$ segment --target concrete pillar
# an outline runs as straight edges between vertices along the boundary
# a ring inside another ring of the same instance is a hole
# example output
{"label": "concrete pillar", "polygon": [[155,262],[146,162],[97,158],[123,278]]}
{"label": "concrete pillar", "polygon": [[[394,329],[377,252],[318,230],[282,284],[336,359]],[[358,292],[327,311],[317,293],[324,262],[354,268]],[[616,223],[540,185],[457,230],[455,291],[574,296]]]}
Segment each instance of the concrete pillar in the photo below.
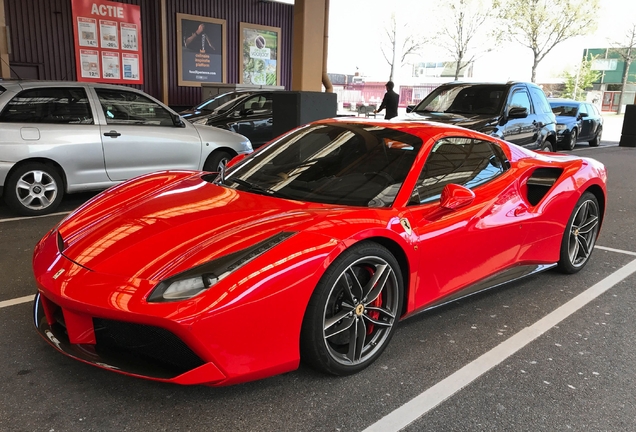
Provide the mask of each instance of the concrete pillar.
{"label": "concrete pillar", "polygon": [[11,74],[9,64],[9,52],[8,29],[6,26],[5,13],[5,0],[0,0],[0,78],[10,78]]}
{"label": "concrete pillar", "polygon": [[294,16],[292,42],[292,91],[322,91],[323,50],[324,36],[324,20],[329,18],[325,16],[325,0],[295,0],[294,7]]}

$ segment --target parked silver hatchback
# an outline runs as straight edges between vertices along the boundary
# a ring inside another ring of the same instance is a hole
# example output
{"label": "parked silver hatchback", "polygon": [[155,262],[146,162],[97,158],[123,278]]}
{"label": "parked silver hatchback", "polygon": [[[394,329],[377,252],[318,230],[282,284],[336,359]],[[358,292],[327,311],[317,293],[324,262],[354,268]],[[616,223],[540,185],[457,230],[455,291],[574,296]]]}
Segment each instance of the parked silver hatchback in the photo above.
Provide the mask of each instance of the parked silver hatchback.
{"label": "parked silver hatchback", "polygon": [[195,170],[218,171],[220,166],[236,155],[253,152],[250,141],[244,136],[209,126],[191,124],[160,102],[146,94],[133,88],[103,84],[43,81],[0,81],[0,190],[8,206],[18,213],[25,215],[38,215],[52,212],[59,204],[64,194],[83,191],[100,190],[133,177],[158,170]]}

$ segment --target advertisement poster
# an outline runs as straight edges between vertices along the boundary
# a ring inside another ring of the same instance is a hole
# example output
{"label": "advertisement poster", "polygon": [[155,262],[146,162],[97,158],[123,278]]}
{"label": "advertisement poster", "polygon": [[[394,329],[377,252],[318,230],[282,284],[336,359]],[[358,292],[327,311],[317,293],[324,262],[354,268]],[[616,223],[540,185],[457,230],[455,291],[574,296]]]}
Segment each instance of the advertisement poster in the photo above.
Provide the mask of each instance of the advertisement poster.
{"label": "advertisement poster", "polygon": [[226,21],[207,17],[183,14],[177,13],[177,48],[178,86],[200,86],[203,82],[218,83],[226,83],[226,44],[225,27]]}
{"label": "advertisement poster", "polygon": [[280,85],[280,63],[278,57],[278,46],[280,39],[280,28],[246,23],[240,23],[240,38],[242,50],[239,67],[240,83],[244,84],[265,85]]}
{"label": "advertisement poster", "polygon": [[143,84],[143,76],[141,32],[141,20],[140,7],[133,5],[104,0],[71,0],[74,26],[74,40],[75,44],[77,81],[99,82],[117,84]]}

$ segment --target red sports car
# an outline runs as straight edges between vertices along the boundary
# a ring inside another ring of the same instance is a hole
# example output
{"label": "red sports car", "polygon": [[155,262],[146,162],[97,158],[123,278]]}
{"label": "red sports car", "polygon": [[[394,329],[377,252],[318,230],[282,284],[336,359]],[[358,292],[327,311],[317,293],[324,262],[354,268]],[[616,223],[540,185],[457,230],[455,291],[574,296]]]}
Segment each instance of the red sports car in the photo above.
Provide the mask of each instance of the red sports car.
{"label": "red sports car", "polygon": [[401,319],[448,302],[555,266],[566,274],[579,271],[588,262],[600,229],[606,203],[606,169],[594,159],[530,151],[473,131],[441,124],[351,120],[324,120],[294,130],[240,161],[234,160],[225,173],[169,171],[142,176],[105,191],[71,214],[42,239],[34,251],[33,266],[38,288],[34,314],[37,331],[56,349],[78,360],[129,375],[182,384],[227,385],[261,378],[296,369],[301,359],[326,372],[345,376],[369,366],[384,351]]}

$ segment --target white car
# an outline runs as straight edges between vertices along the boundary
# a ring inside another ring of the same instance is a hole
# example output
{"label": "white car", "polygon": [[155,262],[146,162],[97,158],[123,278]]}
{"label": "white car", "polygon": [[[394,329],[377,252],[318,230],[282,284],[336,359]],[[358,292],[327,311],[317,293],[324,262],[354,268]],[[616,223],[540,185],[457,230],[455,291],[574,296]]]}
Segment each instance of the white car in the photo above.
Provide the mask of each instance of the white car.
{"label": "white car", "polygon": [[252,152],[251,142],[244,136],[209,126],[192,124],[182,119],[177,113],[143,92],[129,87],[87,83],[42,81],[0,81],[0,190],[8,206],[18,213],[25,215],[38,215],[52,212],[59,204],[64,193],[104,189],[122,181],[150,172],[162,170],[195,170],[216,171],[232,157]]}

